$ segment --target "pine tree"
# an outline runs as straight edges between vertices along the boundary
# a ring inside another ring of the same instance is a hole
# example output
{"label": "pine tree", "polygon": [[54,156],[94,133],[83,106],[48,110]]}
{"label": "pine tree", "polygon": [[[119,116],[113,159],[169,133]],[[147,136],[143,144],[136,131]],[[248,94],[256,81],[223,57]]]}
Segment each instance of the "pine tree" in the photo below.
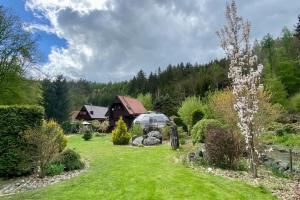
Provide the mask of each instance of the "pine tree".
{"label": "pine tree", "polygon": [[300,14],[298,17],[298,23],[297,23],[294,35],[296,37],[300,40]]}
{"label": "pine tree", "polygon": [[68,120],[69,114],[69,104],[70,106],[69,99],[69,89],[65,78],[61,75],[60,75],[58,76],[57,76],[55,81],[51,82],[50,80],[44,80],[43,83],[43,100],[42,105],[43,105],[45,109],[46,117],[49,119],[54,119],[61,123]]}

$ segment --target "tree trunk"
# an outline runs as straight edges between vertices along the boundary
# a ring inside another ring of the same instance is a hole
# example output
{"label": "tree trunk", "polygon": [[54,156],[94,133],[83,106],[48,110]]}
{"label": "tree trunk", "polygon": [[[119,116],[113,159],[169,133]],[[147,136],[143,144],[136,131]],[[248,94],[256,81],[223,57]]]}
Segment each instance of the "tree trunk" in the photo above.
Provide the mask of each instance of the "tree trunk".
{"label": "tree trunk", "polygon": [[249,143],[249,150],[250,156],[249,154],[250,165],[251,169],[250,169],[252,173],[253,178],[257,178],[257,162],[255,152],[253,137],[251,137],[251,139]]}

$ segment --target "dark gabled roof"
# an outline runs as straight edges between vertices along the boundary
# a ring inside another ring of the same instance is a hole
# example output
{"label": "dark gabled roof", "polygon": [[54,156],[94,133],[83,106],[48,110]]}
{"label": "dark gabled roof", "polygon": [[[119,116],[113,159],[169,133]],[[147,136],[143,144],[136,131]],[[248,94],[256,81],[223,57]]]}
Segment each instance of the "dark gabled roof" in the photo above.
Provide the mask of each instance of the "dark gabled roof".
{"label": "dark gabled roof", "polygon": [[[105,119],[106,117],[105,115],[108,110],[108,108],[107,107],[103,107],[91,105],[84,105],[84,106],[88,113],[92,120],[93,119]],[[94,112],[91,112],[92,111]]]}
{"label": "dark gabled roof", "polygon": [[147,112],[147,111],[144,107],[142,103],[136,99],[128,97],[122,96],[117,96],[117,97],[122,103],[130,115],[137,115]]}

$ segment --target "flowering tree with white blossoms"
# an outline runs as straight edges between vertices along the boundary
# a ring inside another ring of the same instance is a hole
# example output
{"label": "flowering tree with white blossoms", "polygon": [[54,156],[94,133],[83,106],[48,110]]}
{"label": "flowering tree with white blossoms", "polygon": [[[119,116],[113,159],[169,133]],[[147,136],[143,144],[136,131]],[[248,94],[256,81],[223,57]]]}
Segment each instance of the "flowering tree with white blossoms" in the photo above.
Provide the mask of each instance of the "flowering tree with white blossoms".
{"label": "flowering tree with white blossoms", "polygon": [[230,61],[230,64],[228,76],[232,81],[232,90],[236,100],[234,108],[238,115],[238,126],[245,138],[246,143],[246,147],[248,151],[251,170],[254,178],[258,177],[257,176],[258,152],[255,146],[255,141],[259,131],[254,129],[254,117],[258,110],[258,94],[261,87],[260,82],[261,74],[262,76],[263,65],[257,63],[257,56],[253,54],[252,47],[249,40],[250,32],[250,22],[242,20],[242,17],[237,16],[237,7],[234,0],[229,4],[227,4],[225,13],[228,24],[221,29],[217,33],[221,41],[221,45]]}

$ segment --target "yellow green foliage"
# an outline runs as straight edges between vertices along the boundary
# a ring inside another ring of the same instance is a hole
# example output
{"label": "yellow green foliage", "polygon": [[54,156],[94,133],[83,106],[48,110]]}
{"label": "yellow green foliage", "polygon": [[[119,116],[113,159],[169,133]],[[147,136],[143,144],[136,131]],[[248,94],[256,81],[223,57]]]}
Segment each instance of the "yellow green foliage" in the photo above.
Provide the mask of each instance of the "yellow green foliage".
{"label": "yellow green foliage", "polygon": [[[237,114],[234,108],[235,99],[232,91],[227,89],[228,90],[214,92],[213,94],[209,95],[208,100],[208,106],[212,116],[217,119],[229,126],[231,128],[236,129],[238,121]],[[267,127],[271,123],[279,118],[282,111],[282,107],[278,104],[272,105],[270,102],[270,96],[266,91],[260,92],[258,97],[259,99],[259,108],[258,112],[255,117],[255,124],[256,130],[260,130]]]}
{"label": "yellow green foliage", "polygon": [[112,131],[112,140],[114,145],[124,145],[129,144],[129,141],[131,137],[129,133],[126,125],[122,118],[122,117],[118,120],[116,128]]}
{"label": "yellow green foliage", "polygon": [[53,120],[49,120],[48,122],[46,121],[44,121],[42,128],[43,133],[47,134],[49,138],[53,138],[51,139],[56,141],[55,142],[59,145],[59,152],[63,151],[67,144],[67,140],[64,134],[64,132],[63,130],[57,122]]}

